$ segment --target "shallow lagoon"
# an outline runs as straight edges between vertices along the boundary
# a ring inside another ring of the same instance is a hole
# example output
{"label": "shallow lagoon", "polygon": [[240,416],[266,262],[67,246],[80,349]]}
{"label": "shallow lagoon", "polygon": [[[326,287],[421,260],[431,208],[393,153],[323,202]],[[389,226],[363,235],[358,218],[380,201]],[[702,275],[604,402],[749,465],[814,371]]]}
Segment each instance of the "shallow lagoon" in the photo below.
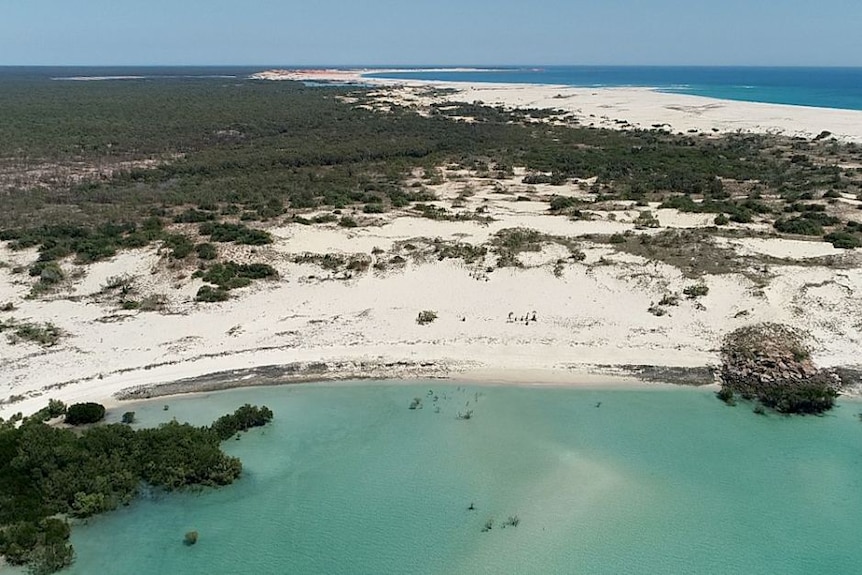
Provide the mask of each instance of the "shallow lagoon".
{"label": "shallow lagoon", "polygon": [[[862,424],[857,417],[862,404],[847,401],[825,418],[758,417],[747,407],[726,408],[708,390],[662,387],[626,390],[464,385],[427,382],[420,384],[334,384],[234,390],[208,395],[158,400],[133,407],[142,426],[173,418],[204,424],[246,402],[269,405],[275,412],[274,423],[224,445],[244,462],[244,477],[231,487],[199,493],[155,495],[73,529],[73,541],[79,556],[71,574],[157,574],[300,573],[304,574],[595,573],[852,573],[862,565]],[[201,534],[197,546],[183,546],[183,535],[192,528]],[[422,397],[422,409],[407,409],[413,397]],[[518,526],[501,528],[508,517],[518,515]],[[470,421],[455,418],[472,408]],[[495,520],[491,531],[481,531],[488,519]]]}

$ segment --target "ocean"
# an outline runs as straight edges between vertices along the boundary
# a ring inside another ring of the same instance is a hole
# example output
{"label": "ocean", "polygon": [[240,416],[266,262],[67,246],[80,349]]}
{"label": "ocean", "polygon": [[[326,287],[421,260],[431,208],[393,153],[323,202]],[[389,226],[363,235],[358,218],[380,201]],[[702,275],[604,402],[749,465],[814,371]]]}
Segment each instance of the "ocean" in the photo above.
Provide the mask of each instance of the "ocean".
{"label": "ocean", "polygon": [[[634,389],[592,389],[464,385],[432,382],[315,384],[235,390],[194,397],[166,398],[116,410],[111,417],[133,408],[141,425],[151,426],[172,418],[204,424],[246,402],[269,405],[276,414],[272,424],[225,443],[226,450],[242,459],[245,473],[237,483],[224,489],[172,494],[152,493],[122,509],[73,527],[77,560],[69,574],[301,574],[305,575],[520,574],[823,574],[857,573],[862,562],[862,423],[858,418],[862,403],[844,401],[825,417],[792,418],[754,415],[750,406],[726,407],[708,390],[662,386]],[[189,529],[199,531],[199,543],[187,548],[182,538]],[[421,400],[421,409],[407,409],[415,397]]]}
{"label": "ocean", "polygon": [[368,77],[446,81],[543,84],[582,87],[649,87],[665,92],[691,94],[721,99],[856,110],[862,110],[862,68],[746,67],[656,67],[634,66],[553,66],[549,67],[507,67],[484,70],[458,71],[447,70],[371,73]]}

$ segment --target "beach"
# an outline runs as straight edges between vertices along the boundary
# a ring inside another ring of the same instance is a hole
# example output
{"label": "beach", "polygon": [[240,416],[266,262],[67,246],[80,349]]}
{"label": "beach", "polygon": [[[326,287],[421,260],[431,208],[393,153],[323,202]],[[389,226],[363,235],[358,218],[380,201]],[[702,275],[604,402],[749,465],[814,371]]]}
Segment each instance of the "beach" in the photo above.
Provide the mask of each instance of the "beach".
{"label": "beach", "polygon": [[[840,141],[862,143],[862,111],[723,100],[692,95],[663,92],[649,87],[581,87],[521,84],[431,81],[373,78],[366,75],[373,72],[376,76],[401,70],[325,70],[269,71],[253,76],[263,80],[286,80],[367,84],[396,89],[381,99],[403,106],[426,106],[432,102],[481,102],[486,105],[516,108],[554,109],[563,111],[583,125],[614,129],[638,128],[643,129],[663,128],[673,132],[710,134],[745,133],[775,134],[811,139],[826,131]],[[449,93],[428,93],[429,86]]]}
{"label": "beach", "polygon": [[[594,238],[629,232],[649,235],[669,231],[695,233],[713,225],[714,214],[689,213],[620,201],[579,220],[548,211],[548,201],[557,195],[587,200],[592,180],[569,181],[560,186],[524,183],[525,169],[516,165],[512,176],[492,177],[457,166],[439,166],[437,183],[426,184],[438,197],[429,205],[482,211],[484,218],[460,221],[433,220],[405,210],[372,215],[353,211],[359,227],[345,228],[334,223],[309,226],[284,219],[267,227],[275,242],[265,246],[229,245],[225,255],[238,262],[266,261],[280,276],[236,291],[230,301],[206,304],[194,301],[203,280],[193,277],[194,267],[169,265],[158,247],[127,250],[110,259],[86,265],[64,264],[74,271],[57,292],[35,299],[27,298],[34,279],[13,270],[37,259],[36,249],[14,251],[0,242],[0,303],[13,303],[14,310],[0,315],[55,324],[66,335],[51,348],[0,339],[0,416],[37,411],[52,397],[70,403],[93,400],[116,406],[118,398],[212,389],[211,385],[284,383],[325,379],[428,379],[567,385],[599,381],[661,380],[661,373],[704,386],[715,382],[710,369],[718,364],[722,336],[738,327],[764,321],[785,323],[807,333],[816,363],[822,367],[856,366],[862,325],[860,250],[840,250],[825,242],[776,237],[770,226],[759,221],[728,226],[739,232],[708,240],[717,256],[737,264],[695,275],[665,261],[625,251]],[[862,141],[862,112],[731,102],[638,89],[594,89],[541,86],[435,84],[374,79],[376,109],[398,104],[422,111],[433,102],[476,101],[509,107],[561,109],[579,124],[620,129],[662,126],[674,132],[713,134],[741,131],[813,138],[825,130],[844,142]],[[498,235],[512,229],[534,230],[542,236],[538,249],[516,253],[516,266],[496,267],[493,250],[475,259],[440,257],[439,246],[490,246]],[[159,296],[166,301],[163,311],[123,310],[104,288],[118,277],[128,277],[140,297]],[[270,72],[260,78],[350,82],[362,79],[359,73],[317,71],[304,74]],[[681,293],[691,285],[706,285],[707,295],[682,299],[659,315],[650,311],[669,293]],[[318,264],[328,255],[361,264],[329,268]],[[638,221],[644,208],[657,218],[658,226],[644,228]],[[849,212],[861,202],[846,194],[836,204]],[[433,311],[437,318],[425,324],[416,321],[422,311]],[[159,387],[180,380],[179,387]]]}

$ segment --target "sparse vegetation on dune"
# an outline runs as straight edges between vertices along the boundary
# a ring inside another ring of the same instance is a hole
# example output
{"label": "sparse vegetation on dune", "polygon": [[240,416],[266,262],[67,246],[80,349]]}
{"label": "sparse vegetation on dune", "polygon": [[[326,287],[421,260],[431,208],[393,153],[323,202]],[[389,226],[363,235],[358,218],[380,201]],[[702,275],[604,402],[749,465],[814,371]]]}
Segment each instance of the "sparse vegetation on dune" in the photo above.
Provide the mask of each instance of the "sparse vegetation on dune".
{"label": "sparse vegetation on dune", "polygon": [[[96,175],[68,180],[46,179],[24,184],[1,181],[7,193],[0,219],[0,237],[15,247],[40,246],[41,262],[54,262],[71,254],[81,264],[109,257],[121,250],[161,240],[179,260],[195,253],[204,261],[218,258],[215,248],[195,246],[190,234],[201,234],[214,243],[266,244],[273,240],[265,231],[245,222],[268,222],[285,215],[302,221],[302,209],[352,207],[371,216],[404,207],[431,219],[488,221],[489,216],[469,210],[451,210],[427,203],[436,197],[425,188],[405,185],[416,170],[439,179],[438,166],[455,163],[486,177],[508,176],[515,164],[527,167],[524,183],[557,185],[593,178],[590,190],[601,200],[657,201],[682,211],[716,213],[716,225],[762,219],[773,222],[780,233],[824,235],[838,247],[851,248],[862,242],[859,228],[821,202],[861,191],[859,175],[835,165],[838,160],[860,159],[858,149],[825,140],[808,141],[739,134],[717,137],[670,134],[660,130],[611,130],[536,122],[560,116],[556,111],[516,110],[457,103],[434,107],[430,118],[396,106],[384,115],[361,107],[374,100],[364,88],[347,87],[318,90],[290,82],[225,84],[219,81],[132,83],[58,83],[22,78],[0,88],[0,100],[6,119],[0,133],[0,162],[29,171],[35,163],[49,171],[71,165],[92,167]],[[559,195],[549,201],[553,214],[581,208],[583,201]],[[647,229],[661,224],[645,209],[636,222]],[[353,216],[343,215],[336,221],[346,228],[359,224]],[[468,124],[451,119],[467,113],[478,121]],[[820,205],[825,211],[807,211],[809,205]],[[799,206],[805,196],[815,202]]]}

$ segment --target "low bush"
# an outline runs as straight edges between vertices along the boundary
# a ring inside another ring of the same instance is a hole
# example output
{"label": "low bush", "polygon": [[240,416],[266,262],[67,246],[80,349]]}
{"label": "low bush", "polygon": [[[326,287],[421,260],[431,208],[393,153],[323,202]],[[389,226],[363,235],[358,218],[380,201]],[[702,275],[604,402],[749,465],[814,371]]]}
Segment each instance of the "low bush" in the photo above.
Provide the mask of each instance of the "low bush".
{"label": "low bush", "polygon": [[102,420],[105,416],[106,411],[104,406],[100,404],[91,402],[81,403],[69,405],[66,411],[65,423],[72,425],[80,425],[96,423]]}
{"label": "low bush", "polygon": [[709,288],[704,284],[697,284],[685,287],[682,294],[686,295],[690,299],[694,299],[699,297],[706,296],[709,292]]}
{"label": "low bush", "polygon": [[241,224],[207,222],[200,225],[199,231],[202,235],[209,236],[212,241],[222,243],[235,243],[249,245],[263,245],[272,243],[272,237],[265,231],[253,229]]}
{"label": "low bush", "polygon": [[228,291],[221,288],[205,285],[198,289],[196,296],[196,301],[206,303],[222,302],[228,300],[230,297]]}
{"label": "low bush", "polygon": [[424,310],[419,313],[416,322],[421,325],[426,325],[436,320],[438,316],[436,312],[431,310]]}
{"label": "low bush", "polygon": [[862,241],[858,236],[848,232],[842,231],[838,231],[827,234],[824,238],[827,241],[831,243],[835,248],[846,249],[850,249],[862,247]]}
{"label": "low bush", "polygon": [[211,243],[206,242],[195,245],[195,250],[199,258],[203,260],[213,260],[217,258],[218,253],[216,247]]}

